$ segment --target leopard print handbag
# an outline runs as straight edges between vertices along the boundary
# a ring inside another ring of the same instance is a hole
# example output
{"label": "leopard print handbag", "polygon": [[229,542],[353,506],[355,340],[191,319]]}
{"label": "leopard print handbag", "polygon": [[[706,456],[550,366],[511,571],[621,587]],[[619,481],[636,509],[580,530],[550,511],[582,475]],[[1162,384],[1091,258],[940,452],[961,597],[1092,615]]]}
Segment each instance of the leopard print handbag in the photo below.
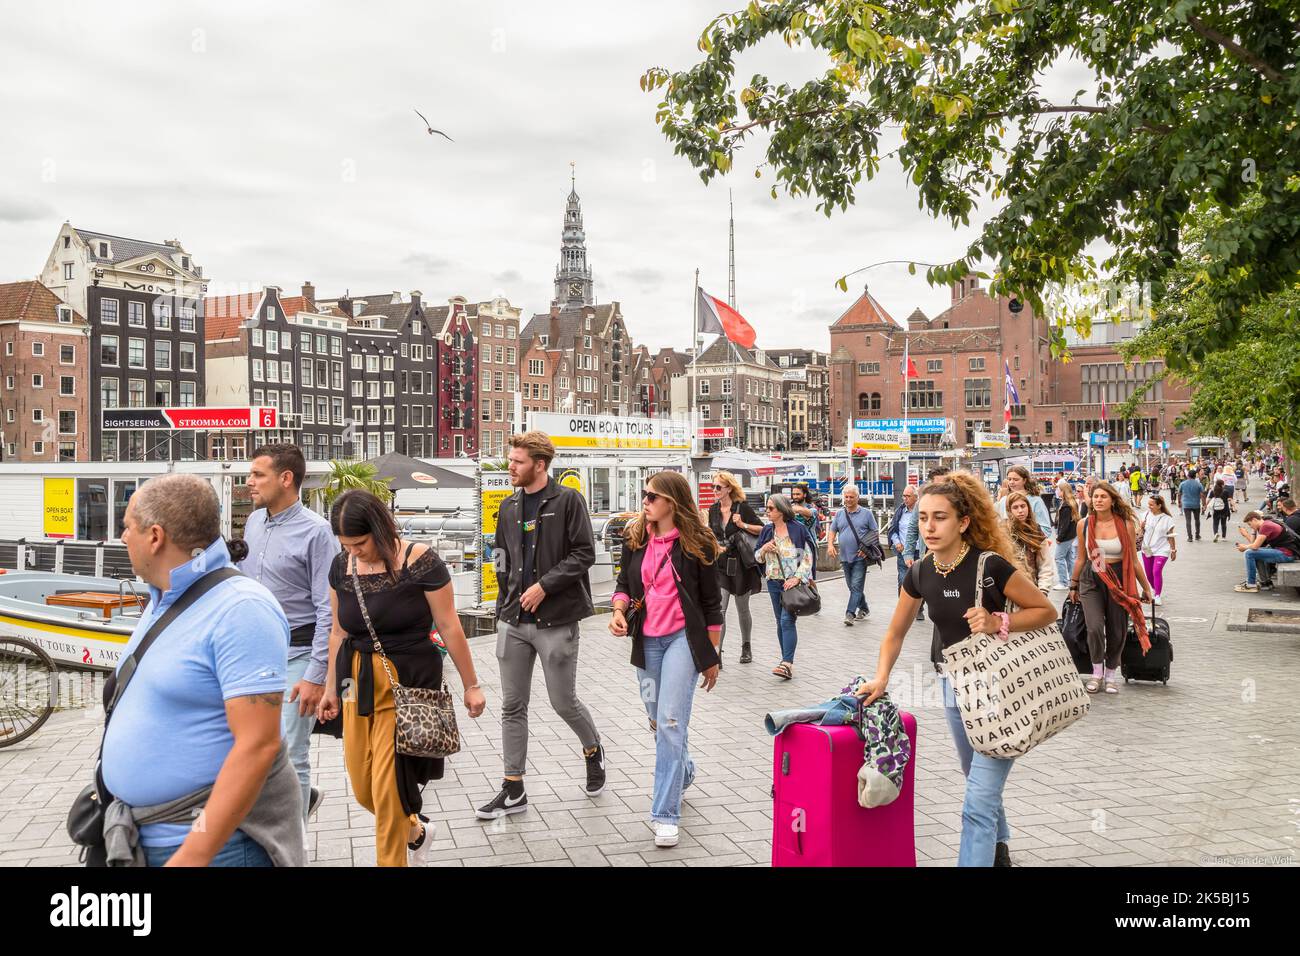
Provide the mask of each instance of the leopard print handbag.
{"label": "leopard print handbag", "polygon": [[398,683],[369,616],[353,556],[350,565],[356,597],[374,645],[390,682],[395,708],[395,753],[420,758],[445,758],[460,751],[460,738],[452,696],[445,681],[440,689],[404,686]]}

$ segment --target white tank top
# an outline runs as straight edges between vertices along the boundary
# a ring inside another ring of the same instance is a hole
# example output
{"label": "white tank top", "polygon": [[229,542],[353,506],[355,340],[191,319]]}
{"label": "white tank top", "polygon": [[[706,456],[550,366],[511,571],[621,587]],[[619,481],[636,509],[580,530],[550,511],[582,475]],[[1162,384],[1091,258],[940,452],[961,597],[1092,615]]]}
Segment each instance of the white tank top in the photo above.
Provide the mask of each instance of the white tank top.
{"label": "white tank top", "polygon": [[1122,559],[1122,546],[1119,538],[1107,539],[1103,539],[1097,538],[1096,543],[1104,559],[1108,561],[1116,561]]}

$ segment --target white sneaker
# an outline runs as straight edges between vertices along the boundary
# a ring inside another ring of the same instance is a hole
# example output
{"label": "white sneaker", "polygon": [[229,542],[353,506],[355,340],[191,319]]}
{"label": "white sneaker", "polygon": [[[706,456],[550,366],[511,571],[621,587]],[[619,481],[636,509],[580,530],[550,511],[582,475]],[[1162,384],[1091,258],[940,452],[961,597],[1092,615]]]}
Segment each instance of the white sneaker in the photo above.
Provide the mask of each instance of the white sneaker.
{"label": "white sneaker", "polygon": [[418,847],[412,848],[408,843],[408,866],[424,866],[428,862],[434,840],[435,824],[421,816],[423,828],[423,839]]}
{"label": "white sneaker", "polygon": [[666,848],[674,847],[678,844],[679,836],[679,829],[677,825],[665,823],[657,823],[655,826],[655,843],[657,847]]}
{"label": "white sneaker", "polygon": [[1157,606],[1162,606],[1162,599],[1160,595],[1154,595],[1154,604]]}
{"label": "white sneaker", "polygon": [[1217,543],[1220,539],[1220,535],[1218,533],[1214,533],[1213,541]]}

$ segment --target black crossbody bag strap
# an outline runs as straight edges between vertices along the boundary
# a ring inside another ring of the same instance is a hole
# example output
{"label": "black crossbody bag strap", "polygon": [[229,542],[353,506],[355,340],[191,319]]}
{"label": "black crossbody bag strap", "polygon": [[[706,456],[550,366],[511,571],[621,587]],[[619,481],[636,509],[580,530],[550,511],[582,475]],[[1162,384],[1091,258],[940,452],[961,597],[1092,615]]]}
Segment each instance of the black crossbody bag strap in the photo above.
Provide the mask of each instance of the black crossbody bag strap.
{"label": "black crossbody bag strap", "polygon": [[[138,668],[144,655],[156,640],[176,618],[222,581],[241,576],[241,572],[232,567],[225,567],[209,573],[195,582],[161,615],[153,623],[141,641],[118,670],[109,676],[104,686],[104,704],[105,714],[103,734],[101,738],[100,757],[112,713]],[[99,759],[96,761],[96,786],[102,797],[108,794],[100,776]]]}

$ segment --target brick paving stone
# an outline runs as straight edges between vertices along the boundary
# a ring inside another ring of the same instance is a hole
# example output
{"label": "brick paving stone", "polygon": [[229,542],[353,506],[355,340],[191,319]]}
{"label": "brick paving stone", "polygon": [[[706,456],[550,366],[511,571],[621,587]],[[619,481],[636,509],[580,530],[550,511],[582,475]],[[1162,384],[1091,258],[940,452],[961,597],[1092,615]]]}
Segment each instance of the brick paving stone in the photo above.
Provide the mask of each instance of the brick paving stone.
{"label": "brick paving stone", "polygon": [[[1177,653],[1170,685],[1126,684],[1117,697],[1094,697],[1091,715],[1018,762],[1007,780],[1006,803],[1017,865],[1216,865],[1212,857],[1276,855],[1296,863],[1295,795],[1300,793],[1300,729],[1294,721],[1294,689],[1300,676],[1294,636],[1226,631],[1227,612],[1255,606],[1297,607],[1293,598],[1235,594],[1230,585],[1243,576],[1237,552],[1186,543],[1176,564],[1167,568],[1164,616],[1171,618]],[[892,574],[870,573],[866,582],[872,617],[848,630],[830,612],[801,621],[795,680],[783,683],[767,673],[778,652],[772,616],[757,605],[754,627],[755,664],[742,666],[729,660],[716,689],[696,697],[690,736],[698,777],[684,798],[681,845],[658,851],[648,822],[655,755],[624,644],[609,640],[601,617],[583,623],[578,692],[594,713],[607,750],[608,789],[595,800],[582,795],[583,767],[576,739],[550,708],[540,669],[535,673],[527,775],[529,812],[493,824],[476,820],[473,810],[496,794],[501,775],[499,669],[492,640],[473,640],[470,647],[490,705],[478,721],[461,718],[466,749],[447,761],[446,777],[426,788],[424,813],[438,823],[433,865],[766,865],[770,862],[772,741],[760,724],[767,710],[823,700],[858,673],[871,672],[894,597]],[[90,776],[103,716],[89,710],[57,712],[33,739],[0,751],[0,866],[77,864],[62,828],[66,808]],[[916,828],[919,865],[954,865],[964,787],[928,663],[929,627],[910,632],[896,666],[891,694],[918,717]],[[327,865],[374,866],[374,820],[353,799],[338,740],[313,740],[313,782],[328,798],[308,828],[313,861]],[[828,609],[844,598],[843,582],[829,577],[822,582]]]}

